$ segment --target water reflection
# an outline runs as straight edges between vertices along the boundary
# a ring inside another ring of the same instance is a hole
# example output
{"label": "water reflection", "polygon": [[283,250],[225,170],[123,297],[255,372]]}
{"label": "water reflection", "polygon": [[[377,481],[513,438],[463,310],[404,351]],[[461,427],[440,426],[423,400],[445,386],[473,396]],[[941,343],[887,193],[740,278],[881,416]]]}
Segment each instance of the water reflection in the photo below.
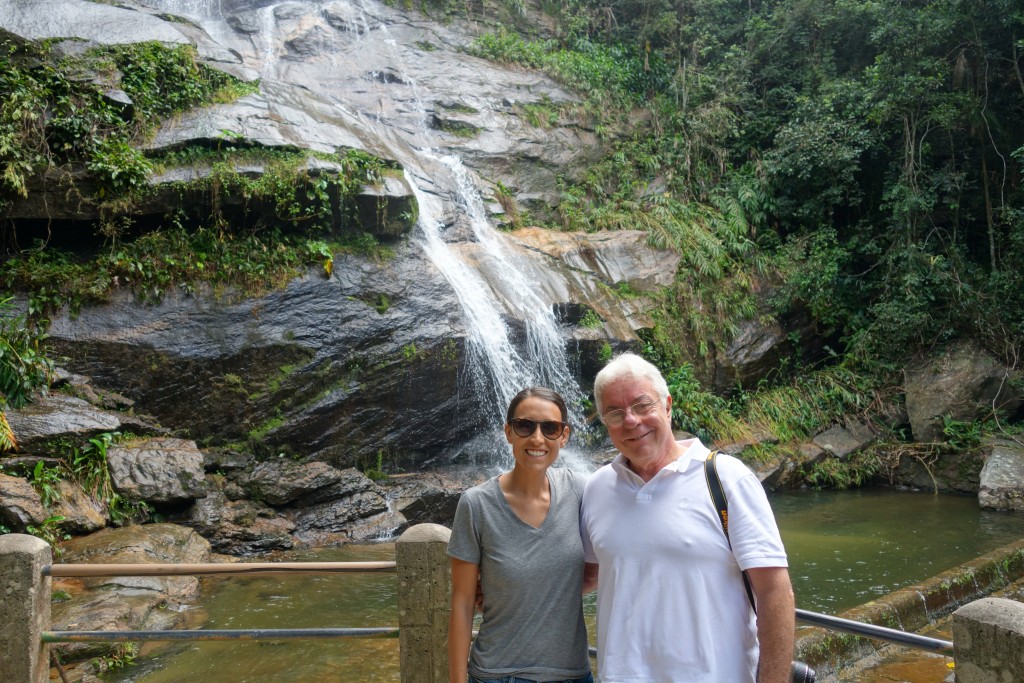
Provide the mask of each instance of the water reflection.
{"label": "water reflection", "polygon": [[[798,607],[833,614],[934,575],[1023,536],[1020,515],[979,510],[976,498],[893,492],[887,488],[843,492],[804,491],[773,495],[771,499],[789,555]],[[294,683],[316,681],[356,681],[374,683],[398,680],[398,639],[347,639],[294,641],[284,643],[200,642],[173,650],[165,647],[112,680],[135,683],[210,683],[228,680],[239,683]],[[396,626],[395,574],[347,574],[336,576],[219,579],[209,582],[205,607],[209,616],[206,629]],[[279,559],[334,561],[394,559],[394,544],[385,543],[290,554]],[[585,601],[593,641],[594,599]]]}
{"label": "water reflection", "polygon": [[[110,679],[138,683],[212,683],[230,680],[234,683],[304,683],[324,681],[354,681],[377,682],[398,680],[398,639],[343,638],[276,642],[222,642],[200,641],[184,646],[170,647],[158,645],[134,667]],[[396,575],[392,573],[356,573],[327,576],[252,577],[207,579],[204,584],[205,606],[209,619],[202,628],[211,629],[372,627],[397,625]],[[291,561],[365,561],[394,559],[394,543],[323,549],[316,552],[292,553],[262,560],[277,559]]]}
{"label": "water reflection", "polygon": [[887,489],[863,489],[845,492],[805,491],[773,495],[771,500],[790,559],[791,574],[799,608],[828,613],[835,613],[935,575],[993,549],[1022,537],[1020,515],[980,510],[976,497],[897,492]]}

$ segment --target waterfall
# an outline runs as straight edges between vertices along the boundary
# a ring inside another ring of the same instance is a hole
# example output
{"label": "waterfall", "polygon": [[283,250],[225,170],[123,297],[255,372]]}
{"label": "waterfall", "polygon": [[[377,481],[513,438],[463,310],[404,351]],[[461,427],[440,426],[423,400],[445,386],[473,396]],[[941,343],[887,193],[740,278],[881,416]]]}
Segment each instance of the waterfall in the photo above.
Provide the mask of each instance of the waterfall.
{"label": "waterfall", "polygon": [[[312,0],[306,21],[322,23],[328,3],[333,13],[351,24],[350,30],[329,32],[333,37],[319,48],[335,52],[321,56],[337,69],[341,80],[356,72],[373,74],[350,91],[329,90],[325,82],[323,96],[349,115],[356,115],[397,154],[420,207],[419,222],[413,239],[451,286],[461,307],[466,329],[466,364],[463,370],[486,423],[496,426],[461,448],[466,454],[485,454],[495,467],[508,467],[512,461],[500,429],[509,400],[521,389],[533,385],[546,385],[560,392],[566,400],[577,437],[586,426],[583,404],[585,397],[574,379],[552,303],[543,301],[536,284],[527,280],[515,264],[523,257],[493,225],[472,175],[458,155],[430,144],[438,135],[430,128],[430,114],[421,94],[418,75],[409,71],[399,43],[389,32],[386,20],[378,15],[389,11],[371,0],[323,2]],[[250,59],[255,60],[266,85],[268,80],[287,79],[302,68],[300,59],[279,57],[280,36],[267,33],[286,30],[275,16],[276,3],[248,11],[257,18],[259,34],[234,40],[248,42]],[[229,32],[219,14],[221,0],[152,0],[168,11],[190,13],[204,23],[218,21],[209,31],[220,38]],[[453,213],[466,224],[480,256],[471,264],[444,238],[445,218]],[[590,464],[573,448],[562,449],[564,465],[589,470]],[[396,101],[396,93],[413,95],[389,110],[393,120],[384,119],[385,104]],[[518,340],[508,320],[524,331]],[[450,93],[430,92],[433,100]]]}

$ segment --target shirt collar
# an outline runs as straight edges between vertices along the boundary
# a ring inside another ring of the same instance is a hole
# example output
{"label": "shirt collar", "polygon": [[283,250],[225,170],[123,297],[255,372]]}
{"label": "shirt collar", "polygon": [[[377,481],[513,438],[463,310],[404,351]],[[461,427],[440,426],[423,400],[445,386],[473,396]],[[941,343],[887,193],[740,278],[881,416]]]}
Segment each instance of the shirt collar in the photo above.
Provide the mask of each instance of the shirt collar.
{"label": "shirt collar", "polygon": [[[710,451],[697,437],[685,440],[680,440],[676,442],[683,450],[679,457],[665,466],[663,470],[682,472],[686,470],[692,461],[697,460],[702,461],[706,459]],[[624,456],[620,452],[610,464],[617,473],[630,475],[637,477],[636,473],[630,469]]]}

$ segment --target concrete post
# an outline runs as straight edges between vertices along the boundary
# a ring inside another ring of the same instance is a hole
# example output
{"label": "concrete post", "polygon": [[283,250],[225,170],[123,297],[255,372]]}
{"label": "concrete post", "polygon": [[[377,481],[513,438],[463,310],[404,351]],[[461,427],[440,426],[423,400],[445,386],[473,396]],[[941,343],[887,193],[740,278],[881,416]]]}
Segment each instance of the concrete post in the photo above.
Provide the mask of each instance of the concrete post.
{"label": "concrete post", "polygon": [[31,535],[6,534],[0,536],[0,644],[0,681],[7,683],[47,683],[49,676],[49,648],[41,642],[41,632],[50,627],[51,588],[50,578],[42,575],[43,567],[52,563],[52,550],[47,543]]}
{"label": "concrete post", "polygon": [[1024,603],[1000,598],[985,598],[970,603],[953,612],[953,635],[956,679],[957,683],[993,683],[1005,681],[1024,681]]}
{"label": "concrete post", "polygon": [[451,587],[449,560],[446,555],[447,544],[451,533],[448,528],[435,524],[419,524],[406,529],[396,543],[396,559],[398,579],[398,600],[401,683],[443,683],[447,681],[447,633]]}

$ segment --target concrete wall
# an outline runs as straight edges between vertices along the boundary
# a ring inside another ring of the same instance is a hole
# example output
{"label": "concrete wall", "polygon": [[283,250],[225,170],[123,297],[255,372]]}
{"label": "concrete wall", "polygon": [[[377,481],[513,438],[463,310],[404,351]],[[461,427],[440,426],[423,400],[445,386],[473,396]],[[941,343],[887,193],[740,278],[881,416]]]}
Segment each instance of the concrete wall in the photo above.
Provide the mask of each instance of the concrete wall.
{"label": "concrete wall", "polygon": [[956,681],[960,683],[995,683],[1024,681],[1024,603],[1000,598],[985,598],[971,603],[956,610],[953,615],[953,629]]}

